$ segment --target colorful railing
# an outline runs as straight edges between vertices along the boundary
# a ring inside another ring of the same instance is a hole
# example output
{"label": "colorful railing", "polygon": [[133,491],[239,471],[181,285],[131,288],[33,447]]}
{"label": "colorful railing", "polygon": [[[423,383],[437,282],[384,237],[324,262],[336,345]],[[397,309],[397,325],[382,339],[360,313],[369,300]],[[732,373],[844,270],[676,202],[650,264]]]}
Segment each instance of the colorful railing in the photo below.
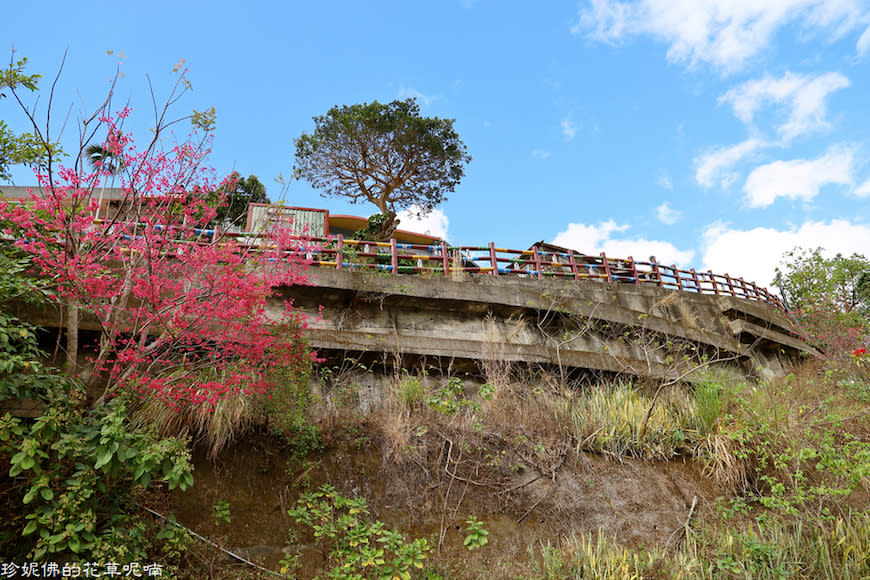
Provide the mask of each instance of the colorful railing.
{"label": "colorful railing", "polygon": [[[557,252],[533,247],[527,250],[499,248],[492,243],[485,246],[453,246],[443,242],[431,245],[403,243],[392,239],[388,242],[363,241],[336,236],[322,237],[300,237],[304,242],[304,251],[312,266],[339,269],[377,270],[394,274],[426,274],[450,277],[461,273],[540,278],[551,277],[577,280],[586,279],[629,284],[651,284],[664,288],[702,294],[724,295],[765,302],[783,311],[788,312],[780,297],[753,282],[707,271],[686,270],[652,261],[638,261],[632,258],[613,258],[603,253],[592,255],[575,252]],[[264,240],[262,236],[249,233],[233,233],[210,229],[176,228],[185,231],[190,243],[220,243],[222,239],[233,238],[243,246],[254,247],[261,245]],[[135,238],[140,224],[115,224],[128,228],[128,238]]]}
{"label": "colorful railing", "polygon": [[308,252],[314,266],[341,269],[368,269],[388,272],[392,274],[429,274],[449,277],[457,273],[482,274],[495,276],[550,277],[578,280],[587,279],[630,284],[652,284],[663,288],[703,294],[724,295],[765,302],[781,310],[786,310],[780,298],[754,282],[706,271],[686,270],[652,261],[637,261],[632,258],[612,258],[603,253],[591,255],[574,252],[558,252],[542,250],[535,246],[527,250],[516,250],[496,247],[493,242],[483,246],[452,246],[443,242],[436,245],[427,245],[403,243],[393,239],[388,242],[360,241],[338,235],[324,238],[308,238],[317,250]]}

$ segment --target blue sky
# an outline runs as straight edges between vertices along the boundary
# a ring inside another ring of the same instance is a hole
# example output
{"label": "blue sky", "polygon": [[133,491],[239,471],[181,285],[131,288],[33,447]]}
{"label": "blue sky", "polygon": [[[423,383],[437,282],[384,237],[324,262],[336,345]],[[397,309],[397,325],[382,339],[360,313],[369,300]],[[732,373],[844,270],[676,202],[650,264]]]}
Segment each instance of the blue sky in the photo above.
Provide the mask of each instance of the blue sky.
{"label": "blue sky", "polygon": [[[144,141],[152,114],[146,74],[160,99],[169,92],[172,66],[184,58],[194,88],[176,107],[178,114],[215,106],[217,130],[211,163],[219,173],[257,174],[274,200],[283,194],[273,178],[292,174],[293,139],[313,128],[312,118],[333,106],[416,96],[425,115],[451,118],[473,158],[460,185],[439,210],[418,227],[407,216],[402,227],[433,231],[463,246],[488,243],[523,249],[542,238],[584,252],[648,258],[769,283],[783,252],[797,245],[870,255],[870,106],[870,2],[857,0],[670,0],[554,2],[540,3],[485,0],[393,1],[251,2],[242,10],[238,2],[131,2],[89,7],[69,2],[11,3],[4,7],[3,48],[30,59],[29,71],[43,73],[46,87],[67,49],[67,60],[54,97],[57,127],[71,109],[65,136],[74,137],[75,118],[98,103],[118,65],[122,74],[114,102],[131,101],[139,140]],[[293,181],[283,193],[285,203],[361,215],[374,214],[374,207],[324,199],[306,184]],[[21,118],[8,98],[0,102],[0,119],[21,130]],[[33,182],[24,169],[14,175],[18,186]]]}

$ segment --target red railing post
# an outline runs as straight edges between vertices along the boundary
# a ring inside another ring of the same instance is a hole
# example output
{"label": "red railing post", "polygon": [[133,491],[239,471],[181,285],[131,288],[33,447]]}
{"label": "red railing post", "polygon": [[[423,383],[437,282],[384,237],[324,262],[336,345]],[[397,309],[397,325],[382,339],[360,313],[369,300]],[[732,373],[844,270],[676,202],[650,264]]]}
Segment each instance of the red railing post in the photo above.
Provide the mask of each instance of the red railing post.
{"label": "red railing post", "polygon": [[634,284],[639,284],[639,282],[637,274],[637,269],[635,261],[633,257],[629,255],[628,259],[630,263],[631,267],[632,275],[634,279]]}
{"label": "red railing post", "polygon": [[744,277],[740,277],[739,280],[740,281],[743,292],[743,297],[746,298],[748,297],[748,291],[746,283],[743,278]]}
{"label": "red railing post", "polygon": [[683,289],[682,278],[680,270],[679,271],[674,263],[671,267],[674,274],[674,276],[677,282],[678,288],[681,292]]}
{"label": "red railing post", "polygon": [[343,265],[343,248],[344,242],[342,234],[338,234],[337,238],[336,257],[336,269],[342,269]]}
{"label": "red railing post", "polygon": [[607,282],[612,282],[611,272],[608,260],[605,253],[603,251],[600,255],[602,259],[603,265],[605,271],[606,277]]}
{"label": "red railing post", "polygon": [[449,275],[449,259],[447,250],[447,246],[446,242],[442,241],[440,245],[440,249],[442,258],[443,274],[445,277]]}
{"label": "red railing post", "polygon": [[693,277],[693,280],[698,293],[703,293],[700,283],[699,278],[694,268],[693,267],[690,271]]}
{"label": "red railing post", "polygon": [[729,288],[729,292],[731,296],[736,296],[735,289],[734,290],[733,280],[727,272],[725,275],[727,284]]}
{"label": "red railing post", "polygon": [[716,295],[719,295],[720,293],[717,282],[716,282],[714,274],[713,275],[712,270],[708,270],[708,275],[710,278],[712,284],[713,290]]}
{"label": "red railing post", "polygon": [[494,242],[490,242],[489,244],[490,260],[492,268],[492,276],[498,276],[499,272],[498,271],[498,261],[495,248]]}
{"label": "red railing post", "polygon": [[391,259],[392,273],[397,276],[398,273],[398,261],[396,239],[391,237],[390,242]]}
{"label": "red railing post", "polygon": [[658,287],[663,287],[663,282],[660,269],[658,265],[657,261],[653,260],[651,263],[653,268],[653,272],[656,278]]}
{"label": "red railing post", "polygon": [[570,249],[569,257],[569,261],[573,275],[575,280],[579,280],[579,274],[577,268],[576,261],[574,255],[574,251]]}
{"label": "red railing post", "polygon": [[537,245],[533,245],[532,248],[533,255],[533,259],[537,273],[538,279],[543,277],[540,257]]}

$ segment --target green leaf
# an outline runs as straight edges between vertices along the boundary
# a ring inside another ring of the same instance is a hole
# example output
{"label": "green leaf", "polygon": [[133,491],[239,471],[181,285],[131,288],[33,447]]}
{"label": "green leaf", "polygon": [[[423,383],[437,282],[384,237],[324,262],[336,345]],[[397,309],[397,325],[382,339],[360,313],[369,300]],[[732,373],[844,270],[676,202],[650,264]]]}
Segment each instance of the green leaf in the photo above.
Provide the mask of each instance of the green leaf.
{"label": "green leaf", "polygon": [[38,488],[32,487],[25,495],[22,501],[25,504],[29,504],[35,499]]}
{"label": "green leaf", "polygon": [[105,448],[101,448],[97,455],[97,461],[93,469],[99,469],[104,466],[111,461],[114,453],[110,450]]}

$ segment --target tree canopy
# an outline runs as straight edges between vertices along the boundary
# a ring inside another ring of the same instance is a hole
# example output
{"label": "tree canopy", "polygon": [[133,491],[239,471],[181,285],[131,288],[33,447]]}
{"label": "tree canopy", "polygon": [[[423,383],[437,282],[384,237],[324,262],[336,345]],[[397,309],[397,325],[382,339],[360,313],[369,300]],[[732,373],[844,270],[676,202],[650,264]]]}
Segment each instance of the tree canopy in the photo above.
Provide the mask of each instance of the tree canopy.
{"label": "tree canopy", "polygon": [[[11,180],[10,166],[23,164],[34,167],[42,167],[54,156],[62,154],[59,145],[45,138],[40,134],[38,129],[31,133],[25,133],[17,134],[8,127],[4,121],[0,120],[0,180]],[[22,89],[32,92],[38,91],[38,84],[41,74],[28,75],[23,72],[28,60],[24,58],[10,63],[7,68],[0,70],[0,100],[7,97],[7,90],[12,93],[14,98],[19,99],[14,91]]]}
{"label": "tree canopy", "polygon": [[776,270],[780,286],[792,308],[797,309],[823,305],[844,314],[865,314],[870,305],[870,261],[861,254],[853,254],[848,257],[838,254],[831,258],[824,258],[821,247],[809,251],[797,248],[785,254],[786,261],[782,268]]}
{"label": "tree canopy", "polygon": [[831,356],[842,356],[863,345],[869,329],[868,315],[870,311],[870,261],[861,254],[853,254],[848,257],[838,254],[830,258],[824,257],[822,247],[810,250],[796,248],[784,255],[784,263],[777,270],[777,282],[789,304],[789,308],[811,344]]}
{"label": "tree canopy", "polygon": [[464,175],[464,165],[470,161],[466,147],[453,127],[454,120],[421,116],[419,107],[413,98],[384,104],[376,102],[331,108],[326,115],[314,117],[315,129],[311,134],[303,133],[295,142],[296,147],[294,176],[321,190],[324,195],[349,199],[353,203],[368,201],[377,207],[384,218],[379,236],[387,240],[396,228],[396,212],[413,206],[425,214],[446,200],[446,195],[454,190]]}
{"label": "tree canopy", "polygon": [[216,215],[214,223],[223,224],[239,225],[244,226],[243,219],[247,214],[249,203],[270,203],[265,187],[254,174],[244,178],[239,172],[235,171],[230,174],[226,183],[218,192],[222,198],[221,202],[216,208]]}

